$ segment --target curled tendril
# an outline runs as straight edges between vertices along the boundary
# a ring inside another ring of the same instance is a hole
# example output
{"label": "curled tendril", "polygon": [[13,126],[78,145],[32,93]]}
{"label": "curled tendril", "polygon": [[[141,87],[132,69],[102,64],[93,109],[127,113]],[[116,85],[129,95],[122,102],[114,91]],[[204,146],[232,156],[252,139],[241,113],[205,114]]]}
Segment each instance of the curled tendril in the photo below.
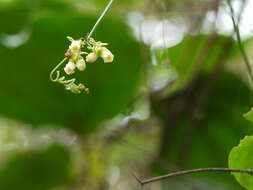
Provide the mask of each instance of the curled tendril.
{"label": "curled tendril", "polygon": [[[52,71],[51,70],[50,77],[51,81],[56,82],[58,82],[60,76],[60,72],[56,70],[68,59],[66,58],[65,58],[56,66],[55,67]],[[56,76],[56,78],[53,77],[53,76],[56,71],[57,71]]]}
{"label": "curled tendril", "polygon": [[[66,90],[72,91],[71,92],[76,94],[85,93],[89,93],[89,89],[87,88],[82,84],[81,83],[77,84],[76,83],[75,84],[76,80],[75,78],[68,80],[65,79],[65,76],[60,77],[60,71],[58,70],[61,65],[68,59],[66,58],[65,58],[51,71],[50,76],[50,78],[52,82],[56,82],[64,85]],[[56,71],[56,75],[54,79],[54,76],[53,76]]]}

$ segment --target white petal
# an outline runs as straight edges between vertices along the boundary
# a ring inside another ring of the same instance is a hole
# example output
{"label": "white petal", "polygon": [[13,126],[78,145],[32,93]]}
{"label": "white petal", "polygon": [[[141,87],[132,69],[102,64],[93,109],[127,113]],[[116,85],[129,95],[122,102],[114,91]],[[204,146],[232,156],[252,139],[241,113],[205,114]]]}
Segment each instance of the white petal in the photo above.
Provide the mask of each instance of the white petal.
{"label": "white petal", "polygon": [[76,41],[73,41],[69,47],[72,51],[79,51],[81,48],[81,42],[78,40],[74,40]]}

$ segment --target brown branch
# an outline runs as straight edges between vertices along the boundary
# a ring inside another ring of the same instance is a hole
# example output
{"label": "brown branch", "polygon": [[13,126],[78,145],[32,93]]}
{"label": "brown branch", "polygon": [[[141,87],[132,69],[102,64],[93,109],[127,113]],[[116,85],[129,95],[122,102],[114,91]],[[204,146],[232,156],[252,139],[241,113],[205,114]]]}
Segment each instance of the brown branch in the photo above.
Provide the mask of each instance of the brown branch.
{"label": "brown branch", "polygon": [[142,180],[138,178],[138,177],[134,175],[136,179],[141,186],[154,182],[159,181],[170,178],[175,177],[182,176],[188,174],[196,173],[209,172],[218,172],[235,173],[243,173],[251,175],[253,175],[253,170],[249,169],[238,169],[220,168],[199,168],[201,169],[196,169],[190,170],[180,171],[172,173],[171,173],[164,175]]}

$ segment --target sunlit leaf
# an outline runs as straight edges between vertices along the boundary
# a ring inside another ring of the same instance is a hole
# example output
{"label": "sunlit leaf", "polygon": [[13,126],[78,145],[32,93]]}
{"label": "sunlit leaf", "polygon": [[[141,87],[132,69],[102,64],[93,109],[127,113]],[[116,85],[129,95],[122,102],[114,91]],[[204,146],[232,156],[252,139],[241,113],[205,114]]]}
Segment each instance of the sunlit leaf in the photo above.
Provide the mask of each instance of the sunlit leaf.
{"label": "sunlit leaf", "polygon": [[[229,155],[229,168],[234,169],[253,169],[253,136],[248,136],[250,137],[245,137],[244,139],[240,141],[240,144],[232,149]],[[253,190],[253,176],[249,175],[250,174],[235,173],[233,174],[239,183],[244,187],[249,190]]]}
{"label": "sunlit leaf", "polygon": [[252,121],[253,123],[253,107],[250,111],[244,114],[244,117],[250,121]]}

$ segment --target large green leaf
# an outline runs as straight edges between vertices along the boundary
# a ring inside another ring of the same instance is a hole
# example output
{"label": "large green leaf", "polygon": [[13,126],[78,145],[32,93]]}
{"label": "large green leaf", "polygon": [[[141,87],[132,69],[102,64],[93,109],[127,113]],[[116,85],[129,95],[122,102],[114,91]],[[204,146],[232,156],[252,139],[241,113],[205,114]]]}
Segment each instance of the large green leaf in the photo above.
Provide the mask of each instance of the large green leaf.
{"label": "large green leaf", "polygon": [[[253,169],[253,136],[248,136],[250,137],[245,137],[244,139],[240,141],[240,144],[232,149],[229,155],[229,168],[234,169]],[[253,176],[249,175],[250,174],[235,173],[233,174],[239,183],[244,187],[249,190],[253,190]]]}
{"label": "large green leaf", "polygon": [[60,146],[56,145],[51,145],[51,146],[43,150],[35,152],[36,151],[30,151],[13,155],[3,166],[0,166],[0,189],[5,190],[48,190],[54,187],[61,185],[66,184],[70,178],[70,156],[68,151],[64,148]]}
{"label": "large green leaf", "polygon": [[87,131],[102,121],[110,118],[117,114],[126,108],[135,95],[138,88],[141,74],[142,61],[140,57],[140,49],[138,43],[132,38],[128,28],[122,21],[107,17],[99,26],[94,35],[95,39],[109,43],[109,48],[115,55],[115,60],[113,64],[104,64],[101,60],[93,64],[89,64],[86,71],[78,73],[75,76],[79,81],[87,85],[91,91],[89,95],[74,95],[64,90],[63,86],[53,83],[49,79],[49,74],[52,68],[62,59],[69,44],[65,37],[68,35],[78,38],[86,35],[96,21],[96,17],[93,16],[83,15],[73,12],[55,12],[43,11],[38,17],[32,28],[32,35],[29,41],[24,45],[16,49],[10,49],[0,46],[1,64],[0,78],[2,85],[0,92],[0,114],[12,118],[21,120],[35,125],[48,124],[55,124],[71,128],[77,131]]}

